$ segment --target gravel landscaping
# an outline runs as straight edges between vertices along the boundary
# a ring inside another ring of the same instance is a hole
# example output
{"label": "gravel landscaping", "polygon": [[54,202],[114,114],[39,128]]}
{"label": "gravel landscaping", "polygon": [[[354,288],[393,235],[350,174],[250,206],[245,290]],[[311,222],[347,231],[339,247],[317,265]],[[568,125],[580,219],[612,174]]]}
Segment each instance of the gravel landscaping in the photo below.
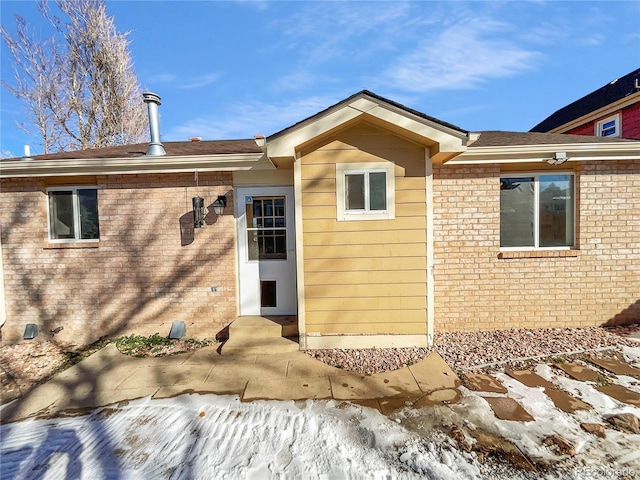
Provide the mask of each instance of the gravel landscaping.
{"label": "gravel landscaping", "polygon": [[[603,351],[609,347],[624,346],[640,347],[640,343],[625,336],[640,330],[640,324],[630,326],[603,328],[599,327],[583,328],[549,328],[533,330],[516,329],[482,332],[453,332],[436,334],[433,349],[438,352],[453,370],[469,370],[493,366],[510,367],[522,367],[529,361],[547,357],[564,356],[586,352]],[[389,371],[408,366],[420,361],[430,353],[431,349],[425,348],[390,348],[388,349],[341,349],[308,351],[311,356],[332,366],[362,373],[371,374]]]}

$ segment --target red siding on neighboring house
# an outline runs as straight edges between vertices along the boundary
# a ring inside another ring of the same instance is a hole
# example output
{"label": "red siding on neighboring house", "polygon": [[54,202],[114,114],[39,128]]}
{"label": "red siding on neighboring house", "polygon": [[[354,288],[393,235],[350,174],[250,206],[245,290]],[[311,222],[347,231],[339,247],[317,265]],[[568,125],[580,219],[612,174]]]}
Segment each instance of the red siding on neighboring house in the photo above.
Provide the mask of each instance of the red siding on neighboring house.
{"label": "red siding on neighboring house", "polygon": [[624,109],[622,115],[622,136],[627,138],[631,138],[640,139],[640,102],[635,104]]}
{"label": "red siding on neighboring house", "polygon": [[596,122],[592,121],[567,131],[566,134],[586,135],[591,136],[596,135],[595,128]]}
{"label": "red siding on neighboring house", "polygon": [[[3,342],[21,339],[26,323],[39,324],[43,339],[49,337],[49,331],[60,326],[64,328],[55,339],[72,342],[90,342],[102,336],[117,336],[128,333],[168,335],[172,321],[186,321],[188,337],[213,336],[236,317],[236,254],[231,173],[199,173],[199,187],[195,186],[193,174],[116,175],[95,177],[98,194],[100,237],[98,244],[55,244],[47,242],[47,186],[42,179],[2,179],[0,198],[0,213],[7,321],[2,330]],[[194,232],[191,198],[196,195],[203,197],[207,206],[225,192],[229,202],[224,216],[217,217],[211,212],[207,217],[205,227]]]}
{"label": "red siding on neighboring house", "polygon": [[616,112],[605,115],[595,120],[574,128],[562,133],[582,135],[597,135],[596,128],[597,122],[610,117],[620,112],[621,117],[621,137],[628,138],[640,139],[640,103],[636,103]]}

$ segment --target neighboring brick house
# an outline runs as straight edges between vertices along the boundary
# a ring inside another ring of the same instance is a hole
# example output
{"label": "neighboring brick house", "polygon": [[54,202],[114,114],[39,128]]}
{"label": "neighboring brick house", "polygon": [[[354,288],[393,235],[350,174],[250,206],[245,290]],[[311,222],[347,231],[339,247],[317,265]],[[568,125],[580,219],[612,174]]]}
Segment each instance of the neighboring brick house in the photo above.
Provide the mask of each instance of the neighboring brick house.
{"label": "neighboring brick house", "polygon": [[637,69],[622,77],[614,80],[606,85],[557,111],[534,127],[530,132],[567,133],[581,135],[640,139],[640,69]]}
{"label": "neighboring brick house", "polygon": [[[186,321],[188,336],[214,336],[240,315],[297,315],[301,348],[417,346],[431,343],[435,331],[610,325],[640,321],[640,142],[627,139],[550,133],[469,132],[364,90],[280,132],[253,140],[167,142],[160,154],[150,154],[158,144],[125,146],[1,161],[0,216],[5,323],[2,329],[3,342],[21,339],[27,323],[36,323],[44,333],[63,327],[56,339],[90,341],[104,335],[167,333],[172,321]],[[194,217],[193,197],[205,199],[205,218]]]}

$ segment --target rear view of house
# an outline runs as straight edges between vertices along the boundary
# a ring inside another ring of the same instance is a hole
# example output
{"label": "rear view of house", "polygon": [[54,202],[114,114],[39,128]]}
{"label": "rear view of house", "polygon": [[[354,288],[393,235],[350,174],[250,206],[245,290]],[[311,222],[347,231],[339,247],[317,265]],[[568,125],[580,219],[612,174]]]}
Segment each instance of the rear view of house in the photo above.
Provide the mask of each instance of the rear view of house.
{"label": "rear view of house", "polygon": [[34,324],[46,335],[62,326],[56,339],[90,341],[104,335],[167,332],[174,321],[184,321],[189,336],[214,336],[239,316],[295,316],[302,349],[430,345],[436,331],[586,326],[640,321],[640,142],[622,138],[551,133],[470,132],[364,90],[271,136],[247,140],[164,142],[161,152],[150,152],[149,145],[133,145],[1,161],[1,210],[5,321],[2,340],[22,339],[26,324]]}

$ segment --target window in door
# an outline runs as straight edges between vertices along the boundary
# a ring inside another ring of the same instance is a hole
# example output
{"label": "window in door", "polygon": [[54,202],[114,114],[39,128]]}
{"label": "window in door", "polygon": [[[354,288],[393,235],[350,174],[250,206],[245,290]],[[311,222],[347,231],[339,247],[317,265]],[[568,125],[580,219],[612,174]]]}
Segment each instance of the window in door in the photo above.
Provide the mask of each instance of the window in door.
{"label": "window in door", "polygon": [[268,259],[287,260],[286,217],[285,196],[276,197],[245,197],[246,208],[248,253],[249,260],[261,260]]}

